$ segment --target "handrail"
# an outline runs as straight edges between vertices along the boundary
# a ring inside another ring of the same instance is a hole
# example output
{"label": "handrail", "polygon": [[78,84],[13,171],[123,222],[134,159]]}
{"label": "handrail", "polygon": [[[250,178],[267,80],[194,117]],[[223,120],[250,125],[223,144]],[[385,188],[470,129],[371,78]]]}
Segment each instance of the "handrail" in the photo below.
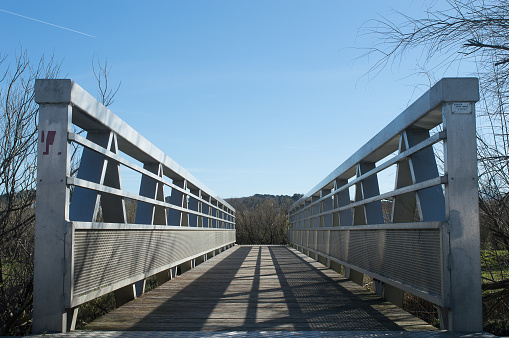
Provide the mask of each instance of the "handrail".
{"label": "handrail", "polygon": [[[139,173],[149,177],[157,181],[162,183],[167,186],[177,190],[190,197],[199,199],[200,197],[183,189],[164,178],[156,175],[145,169],[102,147],[98,146],[98,145],[75,133],[69,133],[68,139],[78,144],[93,150],[104,155],[104,156],[117,162]],[[202,199],[200,202],[208,205],[212,207],[216,207],[211,203]],[[225,205],[232,209],[233,209],[227,202],[217,198]],[[233,214],[229,213],[228,214],[233,216]]]}
{"label": "handrail", "polygon": [[[411,148],[403,152],[379,165],[375,168],[359,176],[345,184],[339,187],[335,187],[330,193],[323,196],[319,199],[305,206],[307,207],[311,207],[340,192],[347,189],[356,184],[367,178],[376,174],[405,159],[411,155],[444,139],[445,139],[445,132],[441,132],[433,135],[428,138],[422,142]],[[305,197],[302,197],[291,206],[289,210],[294,212],[299,203],[301,204]],[[330,212],[339,211],[335,209]],[[349,207],[345,207],[346,210]],[[383,197],[379,199],[386,198]]]}
{"label": "handrail", "polygon": [[[79,305],[114,290],[118,305],[138,296],[143,292],[146,278],[156,274],[159,284],[175,275],[177,266],[184,270],[235,244],[235,209],[168,156],[70,79],[56,80],[35,80],[35,100],[39,105],[39,136],[34,289],[34,315],[33,332],[64,332],[73,329]],[[127,191],[122,188],[121,166],[140,174],[139,194]],[[128,216],[126,204],[132,206],[136,203],[135,216]],[[71,152],[81,146],[81,157],[73,160]],[[80,163],[76,175],[71,175],[72,163]],[[86,132],[86,138],[77,132],[78,128]],[[171,189],[171,195],[165,196],[165,187]]]}
{"label": "handrail", "polygon": [[163,164],[169,170],[179,178],[186,180],[226,206],[233,209],[228,203],[217,196],[208,188],[191,174],[145,138],[98,101],[91,95],[70,79],[61,79],[53,80],[49,79],[36,81],[35,93],[35,100],[39,105],[50,104],[69,103],[73,106],[72,123],[85,130],[102,131],[111,131],[119,135],[118,142],[118,146],[119,150],[143,163],[158,162]]}
{"label": "handrail", "polygon": [[[290,225],[289,240],[294,247],[338,269],[343,266],[348,277],[362,284],[363,274],[374,277],[376,292],[397,303],[402,302],[403,290],[435,303],[440,309],[442,328],[457,331],[478,331],[482,329],[479,232],[477,189],[475,116],[475,102],[479,101],[478,78],[445,78],[437,83],[318,184],[289,208]],[[396,166],[396,175],[393,190],[380,193],[378,174]],[[442,146],[443,175],[439,173],[434,147]],[[355,187],[355,195],[350,197],[350,190]]]}
{"label": "handrail", "polygon": [[[294,206],[310,197],[310,192],[315,192],[329,185],[335,178],[346,179],[355,175],[356,164],[364,159],[370,162],[377,162],[394,152],[398,150],[398,131],[413,127],[419,127],[429,130],[438,125],[442,122],[442,117],[441,104],[444,102],[477,102],[479,98],[478,90],[471,90],[474,87],[478,88],[478,78],[444,78],[436,84],[407,108],[381,131],[333,171],[299,200],[293,204]],[[458,80],[463,82],[459,88],[454,88]],[[468,86],[470,90],[461,91]],[[377,152],[371,147],[376,147]]]}

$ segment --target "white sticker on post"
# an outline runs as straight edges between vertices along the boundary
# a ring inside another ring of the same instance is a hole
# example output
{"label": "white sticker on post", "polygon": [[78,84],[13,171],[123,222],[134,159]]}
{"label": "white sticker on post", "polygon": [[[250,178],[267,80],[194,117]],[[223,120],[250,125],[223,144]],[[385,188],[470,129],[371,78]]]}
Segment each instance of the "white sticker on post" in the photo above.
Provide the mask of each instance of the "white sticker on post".
{"label": "white sticker on post", "polygon": [[463,114],[470,114],[472,111],[470,102],[458,102],[456,103],[452,103],[452,113]]}

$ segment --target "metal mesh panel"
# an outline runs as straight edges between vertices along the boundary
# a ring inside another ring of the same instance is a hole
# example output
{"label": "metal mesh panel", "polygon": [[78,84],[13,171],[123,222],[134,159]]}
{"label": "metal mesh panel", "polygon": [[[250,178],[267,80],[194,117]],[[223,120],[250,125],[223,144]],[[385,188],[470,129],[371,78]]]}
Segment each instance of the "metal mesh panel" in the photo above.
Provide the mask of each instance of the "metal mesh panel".
{"label": "metal mesh panel", "polygon": [[[441,282],[440,231],[436,229],[393,229],[389,230],[330,230],[330,242],[329,255],[340,260],[360,268],[404,284],[423,292],[440,297],[441,293]],[[310,238],[314,236],[313,231],[309,231]]]}
{"label": "metal mesh panel", "polygon": [[302,245],[302,237],[301,230],[294,230],[289,232],[292,232],[294,235],[294,237],[295,241],[293,241],[299,245]]}
{"label": "metal mesh panel", "polygon": [[92,290],[107,286],[163,266],[188,258],[201,252],[208,251],[235,241],[235,231],[230,230],[220,231],[205,230],[199,231],[173,230],[75,230],[74,260],[74,295],[78,296]]}
{"label": "metal mesh panel", "polygon": [[314,250],[316,250],[316,241],[317,231],[315,230],[309,230],[307,233],[309,234],[307,246],[308,247]]}
{"label": "metal mesh panel", "polygon": [[318,231],[317,234],[317,251],[324,253],[328,255],[329,253],[329,231]]}

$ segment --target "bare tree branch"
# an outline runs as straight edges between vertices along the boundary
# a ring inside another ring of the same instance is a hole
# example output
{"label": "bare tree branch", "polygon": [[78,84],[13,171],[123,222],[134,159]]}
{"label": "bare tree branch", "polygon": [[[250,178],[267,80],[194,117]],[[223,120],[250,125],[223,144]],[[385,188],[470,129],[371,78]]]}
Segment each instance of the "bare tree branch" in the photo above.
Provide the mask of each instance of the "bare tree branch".
{"label": "bare tree branch", "polygon": [[37,141],[37,119],[38,107],[34,101],[34,86],[36,78],[55,78],[60,70],[60,65],[52,57],[47,60],[43,57],[35,64],[31,63],[25,50],[21,48],[15,54],[11,65],[4,67],[7,57],[0,57],[0,81],[0,249],[0,334],[29,334],[32,292],[33,252],[35,209],[36,161]]}
{"label": "bare tree branch", "polygon": [[92,62],[92,66],[93,72],[98,84],[99,95],[98,100],[105,106],[109,106],[114,103],[114,99],[120,88],[122,82],[119,82],[115,89],[111,89],[108,82],[111,69],[111,67],[108,67],[108,61],[106,58],[103,65],[98,56],[93,58]]}
{"label": "bare tree branch", "polygon": [[481,227],[482,260],[485,273],[483,281],[485,320],[504,319],[509,322],[509,272],[509,126],[507,113],[509,93],[509,0],[446,0],[446,8],[440,2],[441,10],[431,6],[421,18],[413,18],[398,12],[393,20],[385,17],[368,22],[363,29],[364,34],[377,37],[377,42],[374,46],[367,48],[363,56],[376,56],[376,61],[368,73],[376,75],[389,64],[402,59],[411,51],[421,52],[421,68],[433,72],[445,72],[453,63],[460,64],[466,61],[472,62],[476,67],[475,75],[479,77],[481,100],[477,106],[477,126],[479,185],[479,200]]}

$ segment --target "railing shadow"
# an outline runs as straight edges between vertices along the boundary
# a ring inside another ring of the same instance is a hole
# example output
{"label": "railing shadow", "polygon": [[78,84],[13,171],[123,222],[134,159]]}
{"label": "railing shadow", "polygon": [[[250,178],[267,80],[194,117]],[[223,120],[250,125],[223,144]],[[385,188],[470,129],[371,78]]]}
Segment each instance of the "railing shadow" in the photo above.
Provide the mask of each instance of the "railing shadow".
{"label": "railing shadow", "polygon": [[[179,283],[170,281],[159,293],[150,292],[127,306],[132,308],[134,315],[143,313],[143,318],[130,318],[133,322],[118,328],[126,330],[217,331],[293,330],[306,331],[312,330],[335,331],[402,331],[403,329],[371,306],[383,302],[382,300],[362,300],[344,287],[335,279],[328,276],[294,252],[285,247],[271,246],[249,247],[236,248],[196,279],[186,280],[183,274]],[[129,318],[113,316],[108,322],[116,319],[123,321]],[[141,311],[143,307],[150,307],[149,313]],[[224,304],[228,310],[218,313]],[[141,304],[136,302],[145,302],[139,310],[135,308]],[[165,291],[170,298],[165,298]]]}
{"label": "railing shadow", "polygon": [[[287,248],[279,248],[269,248],[278,277],[290,310],[290,317],[304,317],[307,321],[302,323],[298,329],[303,330],[319,330],[358,331],[400,331],[404,329],[370,306],[384,301],[380,299],[369,301],[362,300],[356,295],[339,284],[338,281],[334,280]],[[293,265],[289,262],[296,259],[300,262]]]}
{"label": "railing shadow", "polygon": [[[252,247],[238,247],[234,253],[224,257],[217,264],[172,296],[163,302],[143,318],[134,318],[129,330],[147,330],[147,326],[154,330],[200,330],[202,329],[227,289],[251,251]],[[189,313],[188,319],[184,322],[178,320],[182,313]],[[167,313],[167,320],[161,320],[161,313]],[[142,298],[150,297],[151,293],[146,293]],[[167,322],[173,318],[177,319],[170,324]],[[180,278],[185,278],[183,274]]]}

